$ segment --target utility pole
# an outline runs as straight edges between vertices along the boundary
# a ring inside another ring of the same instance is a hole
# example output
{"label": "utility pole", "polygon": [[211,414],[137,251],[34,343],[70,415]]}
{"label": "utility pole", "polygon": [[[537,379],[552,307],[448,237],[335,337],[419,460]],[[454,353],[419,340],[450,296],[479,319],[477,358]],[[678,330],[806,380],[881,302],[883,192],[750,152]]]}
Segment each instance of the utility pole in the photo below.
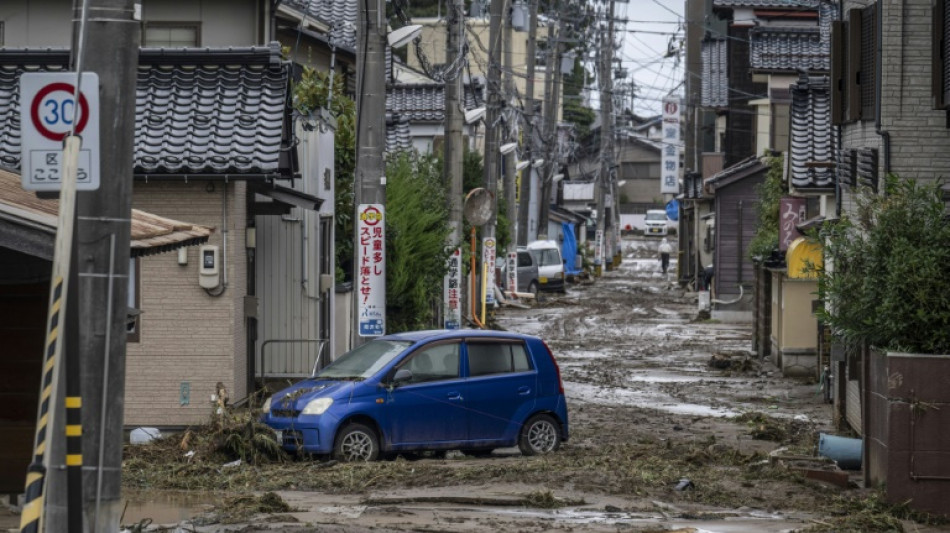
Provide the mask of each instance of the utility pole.
{"label": "utility pole", "polygon": [[502,14],[502,0],[495,0],[490,3],[489,18],[489,50],[487,79],[486,132],[484,167],[485,184],[495,203],[492,209],[493,214],[492,218],[485,226],[485,237],[494,237],[497,217],[497,203],[498,181],[500,162],[498,124],[500,118],[501,98],[501,55],[500,51]]}
{"label": "utility pole", "polygon": [[[445,123],[443,179],[448,186],[449,234],[446,246],[452,251],[459,250],[462,236],[463,152],[463,133],[464,111],[462,106],[463,78],[461,68],[455,76],[445,79]],[[461,255],[452,254],[449,261],[455,260],[457,273],[448,273],[444,285],[444,325],[449,328],[450,322],[458,321],[459,327],[461,323],[461,310],[465,308],[463,295],[466,284],[461,282]],[[454,65],[457,61],[461,61],[464,26],[464,0],[455,0],[449,4],[447,11],[446,56],[446,65]]]}
{"label": "utility pole", "polygon": [[[79,192],[77,198],[78,299],[73,308],[78,313],[82,396],[83,497],[86,531],[117,531],[121,514],[121,472],[125,376],[126,334],[128,318],[128,301],[133,155],[135,112],[135,94],[141,21],[137,17],[136,0],[88,0],[82,64],[85,71],[98,73],[100,82],[100,144],[101,148],[100,187],[97,191]],[[73,51],[78,50],[83,2],[76,0],[73,12],[74,29]]]}
{"label": "utility pole", "polygon": [[537,172],[533,164],[536,153],[534,115],[535,111],[534,90],[538,0],[529,0],[529,29],[527,45],[527,70],[525,106],[525,129],[524,136],[526,145],[527,159],[533,163],[526,168],[527,172],[522,174],[520,188],[520,201],[518,213],[518,222],[517,243],[522,246],[527,245],[529,238],[529,223],[530,201],[532,178]]}
{"label": "utility pole", "polygon": [[606,192],[609,187],[612,191],[611,168],[613,161],[613,102],[612,73],[614,0],[611,0],[608,17],[608,29],[601,41],[600,73],[601,85],[601,149],[600,153],[601,169],[597,191],[597,232],[598,240],[595,255],[595,274],[600,275],[605,264],[612,262],[608,258],[612,255],[613,241],[607,237],[606,210]]}
{"label": "utility pole", "polygon": [[542,180],[539,202],[538,235],[547,235],[551,190],[554,176],[558,167],[558,134],[557,129],[560,94],[559,88],[560,80],[560,39],[563,34],[563,19],[558,17],[557,36],[554,32],[554,26],[549,17],[548,38],[548,55],[546,69],[546,100],[544,108],[545,125],[544,130],[544,142],[546,146],[545,169]]}
{"label": "utility pole", "polygon": [[[516,245],[517,233],[524,230],[517,227],[517,212],[515,182],[515,155],[513,152],[504,156],[504,190],[506,202],[506,215],[509,225],[509,237],[507,249],[508,254],[516,253]],[[512,65],[512,31],[510,2],[504,2],[508,9],[503,15],[503,48],[502,52],[504,63],[504,96],[506,107],[510,105],[514,92]],[[506,138],[505,142],[512,142],[516,139]]]}
{"label": "utility pole", "polygon": [[357,67],[359,72],[357,82],[357,147],[355,197],[354,274],[355,322],[353,346],[361,345],[361,337],[373,337],[385,334],[386,305],[385,242],[384,228],[387,218],[385,213],[386,183],[384,172],[383,153],[385,146],[385,52],[387,27],[384,0],[368,0],[360,3],[360,15],[357,30]]}

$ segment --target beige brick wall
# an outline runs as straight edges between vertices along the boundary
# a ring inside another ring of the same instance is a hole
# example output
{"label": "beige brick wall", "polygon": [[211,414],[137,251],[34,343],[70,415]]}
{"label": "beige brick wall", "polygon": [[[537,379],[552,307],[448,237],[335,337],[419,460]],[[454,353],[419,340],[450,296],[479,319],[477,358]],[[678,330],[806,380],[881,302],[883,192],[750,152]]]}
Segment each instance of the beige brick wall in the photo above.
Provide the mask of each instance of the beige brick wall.
{"label": "beige brick wall", "polygon": [[[125,420],[126,426],[182,426],[206,421],[211,413],[210,398],[218,381],[225,383],[233,400],[245,396],[246,354],[246,334],[243,303],[247,285],[246,253],[244,246],[246,184],[215,182],[211,188],[208,182],[170,182],[135,183],[132,206],[163,216],[216,228],[208,244],[217,245],[224,253],[224,190],[227,189],[227,256],[222,263],[228,271],[228,287],[220,297],[209,296],[198,284],[198,247],[188,247],[188,265],[177,265],[177,253],[169,252],[141,258],[139,287],[140,295],[140,341],[127,345]],[[180,394],[182,382],[190,385],[190,403],[181,405]]]}
{"label": "beige brick wall", "polygon": [[[950,176],[950,132],[945,111],[932,109],[931,92],[931,0],[880,0],[882,8],[882,42],[881,91],[882,95],[881,128],[890,135],[891,172],[902,178],[926,180]],[[873,147],[879,150],[879,177],[885,178],[883,138],[875,131],[875,120],[873,116],[868,120],[843,126],[842,145],[847,148]],[[845,14],[849,8],[869,5],[869,1],[851,1],[844,4]],[[848,211],[854,204],[849,191],[845,191],[844,208]]]}

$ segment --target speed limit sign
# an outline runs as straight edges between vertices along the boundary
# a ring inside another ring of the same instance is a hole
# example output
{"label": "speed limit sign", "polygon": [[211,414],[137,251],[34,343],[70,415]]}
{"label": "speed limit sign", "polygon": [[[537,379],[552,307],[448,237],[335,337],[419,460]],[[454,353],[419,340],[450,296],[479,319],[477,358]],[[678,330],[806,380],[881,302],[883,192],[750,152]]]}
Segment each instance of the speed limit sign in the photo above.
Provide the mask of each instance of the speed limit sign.
{"label": "speed limit sign", "polygon": [[23,189],[41,191],[53,191],[62,189],[63,141],[71,130],[82,139],[77,168],[77,190],[96,190],[99,186],[99,82],[97,73],[83,73],[78,102],[75,96],[75,86],[77,78],[76,73],[23,73],[20,78],[21,173]]}

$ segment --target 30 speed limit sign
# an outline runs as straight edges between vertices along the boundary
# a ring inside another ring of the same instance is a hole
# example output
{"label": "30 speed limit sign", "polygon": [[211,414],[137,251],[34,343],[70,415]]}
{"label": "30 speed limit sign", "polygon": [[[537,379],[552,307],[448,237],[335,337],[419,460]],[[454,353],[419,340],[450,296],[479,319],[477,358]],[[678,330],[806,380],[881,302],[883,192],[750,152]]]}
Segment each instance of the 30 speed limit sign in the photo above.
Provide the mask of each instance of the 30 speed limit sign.
{"label": "30 speed limit sign", "polygon": [[97,73],[83,73],[78,102],[75,97],[76,73],[23,73],[20,79],[21,171],[23,189],[45,191],[61,190],[62,180],[63,141],[72,129],[82,140],[77,173],[77,190],[96,190],[99,186],[99,82]]}

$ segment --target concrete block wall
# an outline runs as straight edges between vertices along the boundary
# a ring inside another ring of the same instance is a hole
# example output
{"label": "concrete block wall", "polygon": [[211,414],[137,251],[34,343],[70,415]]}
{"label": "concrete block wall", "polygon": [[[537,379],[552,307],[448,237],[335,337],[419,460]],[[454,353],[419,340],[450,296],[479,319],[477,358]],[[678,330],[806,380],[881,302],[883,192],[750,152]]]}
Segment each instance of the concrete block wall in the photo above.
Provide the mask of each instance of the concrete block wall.
{"label": "concrete block wall", "polygon": [[[224,246],[224,191],[227,187],[227,257],[222,264],[228,271],[228,287],[220,297],[209,296],[198,284],[199,247],[188,247],[188,265],[179,265],[174,251],[141,258],[138,285],[141,309],[139,342],[130,342],[127,346],[125,421],[127,426],[183,426],[204,422],[211,414],[210,396],[220,380],[227,388],[233,401],[246,395],[246,334],[243,305],[247,284],[246,252],[244,247],[245,205],[245,183],[202,182],[175,182],[135,183],[132,206],[169,218],[216,228],[207,244],[217,245],[223,258]],[[188,404],[181,403],[181,386],[186,382],[190,390]]]}

